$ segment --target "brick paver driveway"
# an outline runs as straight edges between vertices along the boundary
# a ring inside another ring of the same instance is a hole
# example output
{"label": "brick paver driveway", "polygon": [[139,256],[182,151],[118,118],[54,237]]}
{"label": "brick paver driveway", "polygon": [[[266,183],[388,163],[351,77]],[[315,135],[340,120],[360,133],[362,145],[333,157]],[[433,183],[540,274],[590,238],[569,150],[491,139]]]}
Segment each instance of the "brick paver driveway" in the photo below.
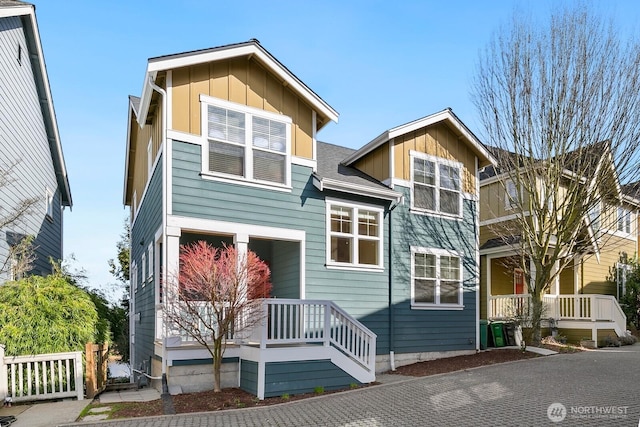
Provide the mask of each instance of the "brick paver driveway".
{"label": "brick paver driveway", "polygon": [[168,426],[338,426],[346,427],[365,426],[565,426],[606,426],[611,425],[638,426],[640,417],[640,344],[631,346],[565,355],[556,355],[449,374],[416,379],[274,406],[211,413],[169,416],[98,423],[91,426],[161,427]]}

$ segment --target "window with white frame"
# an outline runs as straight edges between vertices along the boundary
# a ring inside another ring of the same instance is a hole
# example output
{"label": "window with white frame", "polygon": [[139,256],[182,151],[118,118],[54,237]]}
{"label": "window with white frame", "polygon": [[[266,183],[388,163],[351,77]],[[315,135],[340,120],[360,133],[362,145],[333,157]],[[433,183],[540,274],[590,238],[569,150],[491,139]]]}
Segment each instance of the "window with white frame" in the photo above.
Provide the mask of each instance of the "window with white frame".
{"label": "window with white frame", "polygon": [[622,207],[617,207],[617,230],[621,232],[627,233],[631,233],[631,213],[629,210]]}
{"label": "window with white frame", "polygon": [[412,306],[417,308],[421,307],[456,308],[462,306],[462,258],[456,253],[437,249],[417,248],[411,248],[412,294]]}
{"label": "window with white frame", "polygon": [[207,140],[206,171],[213,175],[284,186],[290,184],[290,147],[291,119],[285,116],[209,98],[203,101],[203,116],[204,130]]}
{"label": "window with white frame", "polygon": [[418,153],[411,152],[411,169],[412,187],[411,208],[417,210],[455,216],[462,216],[461,172],[462,167],[460,163],[437,158]]}
{"label": "window with white frame", "polygon": [[153,243],[150,243],[147,250],[148,267],[147,271],[147,275],[146,280],[151,281],[153,277]]}
{"label": "window with white frame", "polygon": [[631,265],[620,262],[616,264],[616,274],[617,294],[618,300],[623,297],[626,293],[627,275],[633,270]]}
{"label": "window with white frame", "polygon": [[327,208],[327,251],[328,255],[327,264],[333,266],[382,268],[382,220],[383,210],[377,207],[360,205],[337,201],[327,201]]}
{"label": "window with white frame", "polygon": [[601,216],[601,211],[600,202],[597,202],[588,210],[589,220],[592,229],[597,238],[600,232],[601,222],[600,220]]}
{"label": "window with white frame", "polygon": [[146,283],[146,251],[142,254],[140,266],[141,264],[141,281],[142,287],[144,287]]}
{"label": "window with white frame", "polygon": [[505,209],[508,210],[513,209],[518,203],[518,193],[516,184],[513,180],[509,179],[505,181]]}
{"label": "window with white frame", "polygon": [[136,263],[133,261],[130,267],[130,286],[133,291],[136,292],[138,291],[137,284],[138,284],[137,273],[138,272]]}

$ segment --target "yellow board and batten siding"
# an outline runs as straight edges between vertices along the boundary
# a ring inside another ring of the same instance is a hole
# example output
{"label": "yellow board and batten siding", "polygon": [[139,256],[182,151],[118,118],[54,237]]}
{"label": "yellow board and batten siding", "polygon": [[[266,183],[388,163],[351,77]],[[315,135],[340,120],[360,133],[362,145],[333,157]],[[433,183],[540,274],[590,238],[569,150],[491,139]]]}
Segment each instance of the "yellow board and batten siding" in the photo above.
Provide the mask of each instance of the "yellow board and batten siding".
{"label": "yellow board and batten siding", "polygon": [[136,200],[131,200],[131,206],[139,206],[147,182],[150,177],[148,175],[148,145],[150,137],[152,141],[151,162],[155,161],[162,142],[162,131],[161,127],[162,119],[162,109],[157,107],[151,116],[150,124],[145,124],[141,129],[136,120],[132,120],[130,126],[130,153],[134,158],[129,160],[130,165],[136,165],[136,167],[130,167],[130,173],[132,176],[129,187],[131,192],[130,197],[136,196]]}
{"label": "yellow board and batten siding", "polygon": [[578,293],[589,294],[596,294],[617,295],[617,291],[615,283],[606,281],[610,273],[610,268],[613,268],[620,259],[620,254],[624,252],[631,256],[635,254],[636,242],[633,240],[615,236],[604,236],[605,246],[600,251],[600,259],[599,263],[595,256],[588,256],[583,259],[581,267],[581,285]]}
{"label": "yellow board and batten siding", "polygon": [[172,70],[172,129],[196,135],[201,135],[201,106],[199,98],[201,94],[287,116],[292,119],[292,155],[310,159],[313,155],[313,113],[311,107],[292,91],[253,59],[238,58],[224,61],[196,65]]}
{"label": "yellow board and batten siding", "polygon": [[462,191],[471,194],[476,194],[475,160],[477,155],[469,148],[467,141],[453,133],[445,124],[438,123],[406,134],[395,138],[393,142],[394,158],[394,178],[409,181],[411,177],[411,169],[409,152],[413,150],[433,156],[462,163],[463,167],[462,176]]}
{"label": "yellow board and batten siding", "polygon": [[381,182],[390,178],[390,173],[389,169],[390,163],[389,143],[387,142],[369,153],[364,157],[355,162],[354,166],[358,169]]}

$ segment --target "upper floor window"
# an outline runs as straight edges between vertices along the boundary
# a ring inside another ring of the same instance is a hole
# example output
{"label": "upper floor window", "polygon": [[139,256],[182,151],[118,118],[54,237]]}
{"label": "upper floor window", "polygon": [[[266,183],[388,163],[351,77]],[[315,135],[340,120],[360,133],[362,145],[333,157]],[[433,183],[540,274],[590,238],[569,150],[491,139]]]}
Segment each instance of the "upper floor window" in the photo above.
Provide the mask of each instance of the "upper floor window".
{"label": "upper floor window", "polygon": [[291,119],[285,116],[206,97],[201,97],[204,101],[203,133],[207,139],[207,154],[203,160],[206,171],[217,176],[284,186],[290,186],[290,135]]}
{"label": "upper floor window", "polygon": [[412,190],[411,205],[412,209],[452,216],[462,216],[461,169],[461,163],[454,162],[425,155],[421,153],[411,152],[411,174]]}
{"label": "upper floor window", "polygon": [[510,210],[517,206],[518,200],[518,193],[516,184],[513,180],[509,179],[505,181],[505,210]]}
{"label": "upper floor window", "polygon": [[462,307],[462,258],[456,253],[437,249],[417,248],[411,247],[412,301],[413,307],[456,308]]}
{"label": "upper floor window", "polygon": [[327,201],[327,241],[328,265],[350,267],[365,267],[382,268],[382,219],[383,209],[377,207],[351,204],[347,202],[333,201]]}
{"label": "upper floor window", "polygon": [[626,233],[631,233],[631,212],[623,207],[617,207],[617,230]]}
{"label": "upper floor window", "polygon": [[600,231],[601,223],[600,219],[601,217],[601,210],[600,203],[598,202],[592,206],[588,211],[589,219],[593,232],[597,235]]}

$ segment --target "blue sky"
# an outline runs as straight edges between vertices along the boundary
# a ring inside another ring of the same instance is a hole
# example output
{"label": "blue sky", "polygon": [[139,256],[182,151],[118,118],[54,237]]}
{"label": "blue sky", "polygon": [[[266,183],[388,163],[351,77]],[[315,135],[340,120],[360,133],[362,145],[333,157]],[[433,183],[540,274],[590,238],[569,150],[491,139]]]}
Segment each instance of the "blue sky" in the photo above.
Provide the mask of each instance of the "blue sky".
{"label": "blue sky", "polygon": [[[65,258],[74,253],[77,267],[87,269],[90,286],[111,292],[108,285],[116,282],[108,271],[107,259],[116,257],[116,245],[128,210],[122,205],[128,94],[140,96],[147,58],[216,46],[257,38],[263,46],[340,113],[339,123],[329,125],[317,135],[320,140],[354,148],[361,146],[385,130],[449,107],[477,134],[482,136],[469,95],[470,85],[478,55],[495,31],[511,20],[515,6],[542,20],[556,6],[574,2],[513,0],[389,1],[238,1],[228,2],[197,0],[148,1],[116,0],[98,2],[71,0],[60,2],[34,0],[74,203],[73,211],[65,213]],[[590,2],[599,12],[611,18],[626,34],[640,19],[640,5],[635,0]]]}

